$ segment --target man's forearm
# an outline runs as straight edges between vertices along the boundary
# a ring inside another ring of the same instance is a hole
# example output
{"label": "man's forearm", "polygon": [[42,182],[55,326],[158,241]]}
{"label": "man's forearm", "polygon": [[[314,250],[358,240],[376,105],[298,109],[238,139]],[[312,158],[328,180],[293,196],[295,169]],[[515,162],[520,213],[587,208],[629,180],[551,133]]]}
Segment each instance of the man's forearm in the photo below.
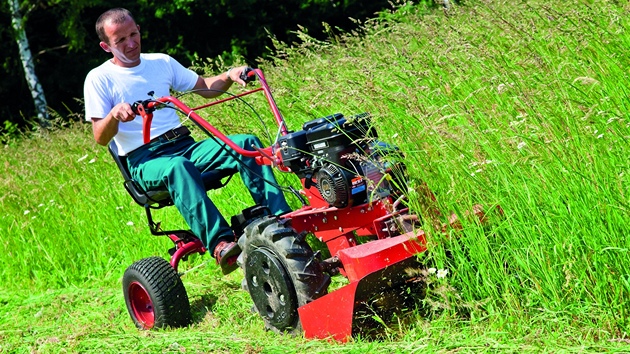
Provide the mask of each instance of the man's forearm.
{"label": "man's forearm", "polygon": [[203,78],[204,85],[207,90],[201,90],[196,93],[206,98],[214,98],[222,94],[230,88],[232,84],[232,80],[228,77],[226,73],[221,74],[213,77]]}
{"label": "man's forearm", "polygon": [[101,145],[106,146],[118,132],[118,127],[119,121],[110,113],[104,118],[92,118],[93,126],[93,134],[95,139],[97,143]]}

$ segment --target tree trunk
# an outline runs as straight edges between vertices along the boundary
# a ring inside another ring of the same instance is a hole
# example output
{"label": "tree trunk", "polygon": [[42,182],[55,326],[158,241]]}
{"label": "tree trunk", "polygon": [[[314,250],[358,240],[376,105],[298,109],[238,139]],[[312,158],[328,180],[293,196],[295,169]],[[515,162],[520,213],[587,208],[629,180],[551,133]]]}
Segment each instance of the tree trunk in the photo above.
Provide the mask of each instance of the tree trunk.
{"label": "tree trunk", "polygon": [[35,73],[35,66],[24,27],[22,15],[20,13],[19,0],[8,0],[12,20],[12,24],[14,31],[14,35],[19,48],[20,57],[24,71],[25,77],[32,95],[37,116],[39,123],[42,127],[46,127],[50,125],[47,109],[47,104],[43,89]]}

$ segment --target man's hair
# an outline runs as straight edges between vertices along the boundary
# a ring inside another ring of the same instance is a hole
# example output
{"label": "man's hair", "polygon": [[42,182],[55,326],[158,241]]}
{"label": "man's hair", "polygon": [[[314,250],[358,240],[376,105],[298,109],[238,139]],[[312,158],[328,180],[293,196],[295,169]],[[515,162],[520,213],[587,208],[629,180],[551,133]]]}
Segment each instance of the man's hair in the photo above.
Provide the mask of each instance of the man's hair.
{"label": "man's hair", "polygon": [[104,27],[107,21],[110,21],[115,24],[119,24],[124,23],[127,19],[131,19],[135,24],[135,20],[132,15],[131,12],[126,9],[122,8],[113,8],[101,14],[97,20],[96,25],[96,32],[100,40],[110,45],[109,39],[105,33]]}

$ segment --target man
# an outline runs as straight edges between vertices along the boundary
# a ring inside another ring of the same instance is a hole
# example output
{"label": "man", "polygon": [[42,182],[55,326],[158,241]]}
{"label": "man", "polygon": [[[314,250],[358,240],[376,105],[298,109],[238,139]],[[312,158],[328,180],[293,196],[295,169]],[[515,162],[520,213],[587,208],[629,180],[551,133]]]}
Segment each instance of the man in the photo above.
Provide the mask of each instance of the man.
{"label": "man", "polygon": [[[192,230],[212,253],[226,274],[236,269],[235,257],[241,252],[229,225],[206,194],[200,171],[215,169],[231,169],[239,171],[255,202],[268,207],[275,216],[291,211],[281,191],[265,181],[276,182],[270,167],[257,165],[254,159],[241,157],[241,163],[213,139],[195,142],[186,128],[182,126],[175,110],[165,109],[155,111],[151,127],[151,142],[144,144],[142,133],[142,118],[135,115],[129,103],[147,98],[147,93],[154,90],[156,97],[169,96],[170,90],[181,91],[193,90],[203,97],[210,98],[218,96],[235,82],[242,85],[247,84],[239,78],[245,67],[234,68],[214,77],[203,78],[180,64],[167,54],[141,54],[141,42],[140,29],[129,11],[120,7],[104,12],[95,23],[102,50],[112,54],[112,58],[93,70],[87,75],[84,86],[84,92],[86,120],[92,121],[94,138],[98,144],[106,146],[113,139],[121,155],[126,155],[131,176],[146,190],[167,187],[174,203]],[[234,142],[245,149],[252,150],[251,145],[261,146],[260,140],[252,135],[229,136]]]}

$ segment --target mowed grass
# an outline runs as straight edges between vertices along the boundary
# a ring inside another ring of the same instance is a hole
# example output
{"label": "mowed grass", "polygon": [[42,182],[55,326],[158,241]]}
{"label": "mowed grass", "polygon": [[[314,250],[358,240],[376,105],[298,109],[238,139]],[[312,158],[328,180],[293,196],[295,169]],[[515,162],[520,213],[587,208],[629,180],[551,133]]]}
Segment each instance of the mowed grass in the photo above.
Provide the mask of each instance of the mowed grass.
{"label": "mowed grass", "polygon": [[[0,154],[0,191],[2,246],[0,258],[0,352],[279,352],[497,352],[629,351],[630,267],[630,124],[628,109],[630,43],[628,5],[609,1],[524,2],[496,1],[468,1],[446,13],[436,8],[406,5],[363,24],[361,33],[340,34],[331,28],[330,41],[320,42],[303,33],[301,44],[277,44],[276,59],[256,64],[265,72],[282,112],[293,130],[305,121],[338,112],[348,115],[371,111],[381,139],[401,147],[412,183],[408,204],[423,218],[431,249],[426,261],[448,271],[446,278],[432,278],[433,287],[419,310],[388,325],[380,342],[356,337],[345,345],[266,332],[258,315],[250,312],[252,301],[240,287],[241,271],[224,278],[208,254],[184,263],[184,281],[193,306],[195,323],[189,328],[145,332],[136,330],[127,315],[119,283],[125,268],[141,258],[156,255],[168,257],[169,240],[149,235],[144,212],[124,191],[118,171],[106,149],[93,143],[90,125],[76,124],[6,144]],[[265,130],[246,107],[228,105],[207,111],[208,120],[228,133],[252,132],[265,138]],[[250,204],[240,180],[211,195],[224,214],[230,216]],[[443,219],[432,220],[418,191],[424,180],[435,194]],[[186,227],[175,208],[155,212],[168,228]],[[489,224],[482,225],[464,215],[477,203],[488,209]],[[452,211],[460,216],[463,230],[436,228]],[[264,122],[271,124],[264,102],[252,99]],[[293,176],[277,174],[282,183],[295,184]],[[203,102],[189,94],[183,98],[193,105]]]}

